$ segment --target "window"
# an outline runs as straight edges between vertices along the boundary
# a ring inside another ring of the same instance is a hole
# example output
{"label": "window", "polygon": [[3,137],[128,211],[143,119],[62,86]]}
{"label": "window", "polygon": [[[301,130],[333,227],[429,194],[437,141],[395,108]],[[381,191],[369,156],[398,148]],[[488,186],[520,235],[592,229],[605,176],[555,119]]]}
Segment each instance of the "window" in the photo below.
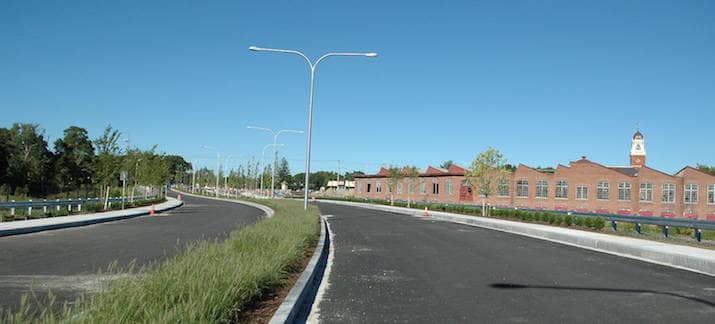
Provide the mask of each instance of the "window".
{"label": "window", "polygon": [[687,184],[685,185],[684,198],[684,202],[687,204],[697,204],[698,202],[698,195],[699,185],[697,184]]}
{"label": "window", "polygon": [[576,189],[576,199],[581,200],[587,200],[588,198],[588,187],[584,186],[577,186]]}
{"label": "window", "polygon": [[556,198],[564,198],[562,199],[568,198],[568,182],[565,180],[560,180],[556,182]]}
{"label": "window", "polygon": [[508,197],[509,195],[509,180],[507,179],[500,179],[498,185],[498,195],[501,197]]}
{"label": "window", "polygon": [[360,192],[358,193],[362,192],[362,182],[357,182],[357,192]]}
{"label": "window", "polygon": [[400,181],[397,185],[397,186],[396,190],[397,194],[402,194],[403,190],[403,183],[401,182]]}
{"label": "window", "polygon": [[408,191],[410,194],[414,193],[414,187],[415,187],[413,183],[413,179],[411,178],[409,178],[408,181]]}
{"label": "window", "polygon": [[421,194],[426,194],[426,183],[424,179],[420,179],[420,190]]}
{"label": "window", "polygon": [[528,189],[529,183],[528,185],[528,180],[518,180],[516,185],[517,194],[516,192],[517,197],[528,197]]}
{"label": "window", "polygon": [[715,204],[715,184],[710,184],[712,185],[708,185],[708,194],[707,203],[710,204]]}
{"label": "window", "polygon": [[597,185],[597,199],[602,200],[608,200],[609,198],[610,185],[609,182],[605,181],[599,181]]}
{"label": "window", "polygon": [[548,182],[545,180],[537,180],[536,183],[536,192],[535,197],[538,198],[548,198]]}
{"label": "window", "polygon": [[366,191],[368,194],[371,190],[371,183],[367,183]]}
{"label": "window", "polygon": [[376,192],[379,193],[382,191],[381,182],[379,181],[377,182],[376,183]]}
{"label": "window", "polygon": [[451,196],[453,193],[453,187],[452,180],[451,178],[447,180],[445,186],[446,184],[446,192],[448,196]]}
{"label": "window", "polygon": [[434,195],[438,195],[439,193],[439,183],[437,182],[433,182],[433,186],[432,190]]}
{"label": "window", "polygon": [[631,183],[625,182],[620,182],[618,186],[618,200],[625,201],[630,201],[631,199]]}
{"label": "window", "polygon": [[671,183],[667,183],[662,185],[662,202],[665,203],[675,203],[676,185]]}
{"label": "window", "polygon": [[653,194],[652,196],[653,190],[653,184],[651,183],[645,182],[647,183],[641,183],[640,186],[640,191],[639,193],[640,201],[645,202],[652,202],[653,200]]}

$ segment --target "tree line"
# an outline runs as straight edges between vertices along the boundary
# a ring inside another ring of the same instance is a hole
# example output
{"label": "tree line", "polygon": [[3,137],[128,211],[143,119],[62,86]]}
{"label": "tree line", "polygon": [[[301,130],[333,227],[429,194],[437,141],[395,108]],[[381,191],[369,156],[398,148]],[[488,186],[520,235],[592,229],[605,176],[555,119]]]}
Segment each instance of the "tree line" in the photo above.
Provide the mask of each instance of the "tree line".
{"label": "tree line", "polygon": [[192,167],[181,156],[160,154],[155,146],[148,150],[120,146],[121,132],[108,125],[104,130],[103,134],[94,140],[90,139],[86,129],[76,126],[71,126],[64,130],[62,137],[54,141],[52,150],[44,131],[39,124],[27,123],[16,123],[8,128],[0,128],[0,194],[9,200],[10,196],[21,198],[26,197],[47,198],[52,196],[57,197],[104,196],[110,192],[114,195],[121,192],[121,174],[125,175],[128,189],[140,186],[157,188],[174,180]]}

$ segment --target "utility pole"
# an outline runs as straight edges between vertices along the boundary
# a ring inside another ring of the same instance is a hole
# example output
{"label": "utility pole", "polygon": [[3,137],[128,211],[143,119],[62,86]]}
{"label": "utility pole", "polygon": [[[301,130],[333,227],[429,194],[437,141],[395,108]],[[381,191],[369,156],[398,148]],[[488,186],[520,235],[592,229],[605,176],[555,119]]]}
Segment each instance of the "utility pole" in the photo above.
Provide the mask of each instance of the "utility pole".
{"label": "utility pole", "polygon": [[337,176],[336,187],[336,191],[339,190],[339,186],[340,172],[340,165],[341,161],[339,160],[337,160]]}

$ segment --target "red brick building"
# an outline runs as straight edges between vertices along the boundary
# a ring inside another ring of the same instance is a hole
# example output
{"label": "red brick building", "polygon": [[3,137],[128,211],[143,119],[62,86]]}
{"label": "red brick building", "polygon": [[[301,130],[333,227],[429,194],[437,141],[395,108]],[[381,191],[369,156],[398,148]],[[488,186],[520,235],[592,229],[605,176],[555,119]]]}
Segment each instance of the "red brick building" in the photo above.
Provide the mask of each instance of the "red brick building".
{"label": "red brick building", "polygon": [[[671,175],[646,166],[646,155],[644,137],[637,131],[632,138],[629,167],[610,167],[593,162],[584,157],[577,161],[570,162],[568,166],[558,165],[555,170],[543,171],[521,164],[515,170],[499,181],[494,193],[486,199],[487,204],[503,207],[631,215],[693,218],[715,220],[715,176],[703,172],[688,166]],[[467,185],[464,168],[454,165],[447,170],[429,166],[415,181],[404,177],[394,189],[395,200],[465,204],[482,204],[482,199]],[[391,195],[387,170],[383,168],[376,174],[356,177],[355,195],[360,198],[389,199]]]}

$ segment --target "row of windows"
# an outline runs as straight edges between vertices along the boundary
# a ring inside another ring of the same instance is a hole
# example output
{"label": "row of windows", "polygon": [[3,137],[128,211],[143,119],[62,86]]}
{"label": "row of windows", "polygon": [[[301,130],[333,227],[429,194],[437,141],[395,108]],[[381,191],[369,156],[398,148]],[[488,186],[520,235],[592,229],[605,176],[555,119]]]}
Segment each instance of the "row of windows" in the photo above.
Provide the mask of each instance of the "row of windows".
{"label": "row of windows", "polygon": [[[452,195],[454,192],[454,187],[451,179],[445,182],[446,192],[447,195]],[[432,182],[432,194],[438,195],[440,191],[440,184],[437,182]],[[419,185],[419,189],[421,194],[426,194],[426,182],[422,180]],[[382,181],[375,181],[375,192],[378,193],[382,192]],[[403,182],[398,182],[396,186],[396,194],[403,194]],[[372,187],[372,183],[367,182],[365,188],[367,193],[371,192]],[[357,186],[357,192],[362,192],[363,188],[363,183],[358,181]],[[411,181],[408,185],[408,189],[410,193],[414,193],[414,187]],[[392,188],[388,183],[388,192],[392,193]]]}
{"label": "row of windows", "polygon": [[[684,202],[687,204],[697,204],[699,201],[699,184],[686,184],[684,187]],[[676,188],[675,184],[669,183],[661,185],[661,202],[666,203],[674,203],[676,195]],[[652,202],[654,198],[653,192],[654,188],[653,183],[646,182],[640,184],[639,192],[639,200],[645,202]],[[618,182],[617,198],[621,201],[628,201],[632,200],[632,185],[628,182]],[[598,181],[596,189],[596,196],[598,200],[610,200],[610,184],[606,181]],[[564,180],[560,180],[556,182],[555,191],[555,198],[565,199],[568,198],[568,181]],[[529,181],[521,179],[516,181],[516,197],[525,198],[529,197]],[[548,198],[548,182],[545,180],[536,180],[536,188],[535,197],[544,199]],[[576,186],[576,199],[581,200],[588,200],[588,187],[584,186]],[[707,204],[715,204],[715,184],[707,185]],[[499,190],[501,196],[508,196],[508,189],[505,191]],[[505,181],[501,181],[500,186],[504,184]],[[508,180],[505,185],[508,186]]]}

